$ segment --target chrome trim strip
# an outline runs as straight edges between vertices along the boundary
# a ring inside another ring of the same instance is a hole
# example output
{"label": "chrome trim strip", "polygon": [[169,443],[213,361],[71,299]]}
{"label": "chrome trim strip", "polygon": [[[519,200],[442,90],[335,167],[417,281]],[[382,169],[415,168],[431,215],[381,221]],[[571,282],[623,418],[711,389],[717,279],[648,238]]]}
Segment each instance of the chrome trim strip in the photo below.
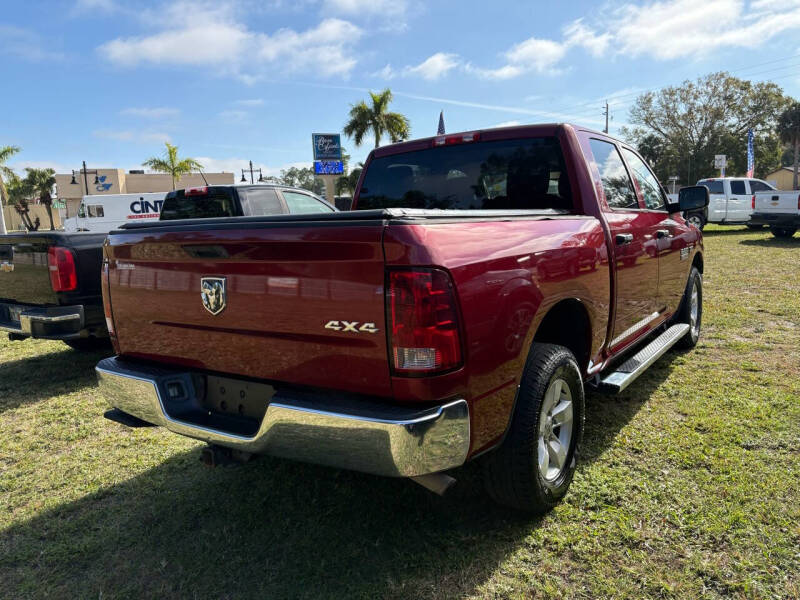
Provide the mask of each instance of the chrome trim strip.
{"label": "chrome trim strip", "polygon": [[175,419],[167,413],[158,380],[179,378],[188,385],[190,372],[140,367],[113,358],[102,360],[96,368],[101,392],[111,406],[152,424],[163,426],[175,433],[247,452],[265,454],[387,476],[417,476],[457,467],[465,463],[470,443],[469,409],[465,400],[459,399],[425,410],[393,406],[379,401],[359,400],[346,406],[338,406],[324,397],[311,398],[276,391],[256,432],[249,436],[223,431]]}
{"label": "chrome trim strip", "polygon": [[613,347],[643,328],[653,321],[657,319],[661,313],[659,312],[654,312],[638,322],[634,324],[616,337],[610,342],[609,347]]}

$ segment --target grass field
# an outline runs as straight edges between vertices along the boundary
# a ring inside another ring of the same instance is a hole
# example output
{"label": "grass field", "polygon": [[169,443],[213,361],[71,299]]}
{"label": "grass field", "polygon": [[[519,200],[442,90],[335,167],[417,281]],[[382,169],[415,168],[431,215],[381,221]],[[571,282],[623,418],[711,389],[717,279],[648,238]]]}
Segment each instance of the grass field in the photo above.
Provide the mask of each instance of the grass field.
{"label": "grass field", "polygon": [[106,406],[97,395],[93,366],[101,355],[81,354],[51,342],[0,343],[0,598],[599,598],[800,598],[800,237],[777,241],[768,233],[710,227],[706,234],[705,314],[701,343],[690,353],[669,353],[620,397],[589,394],[583,456],[568,498],[549,515],[537,519],[496,508],[482,491],[479,470],[471,464],[455,473],[460,481],[452,496],[442,500],[412,483],[266,458],[242,466],[208,469],[199,464],[200,443],[154,428],[130,430],[101,418]]}

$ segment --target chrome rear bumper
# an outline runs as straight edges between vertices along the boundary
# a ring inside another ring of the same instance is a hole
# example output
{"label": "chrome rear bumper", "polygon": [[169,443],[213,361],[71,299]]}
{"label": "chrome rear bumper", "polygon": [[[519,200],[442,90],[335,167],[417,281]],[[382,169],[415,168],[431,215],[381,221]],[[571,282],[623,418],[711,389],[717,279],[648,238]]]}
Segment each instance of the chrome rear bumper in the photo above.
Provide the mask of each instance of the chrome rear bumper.
{"label": "chrome rear bumper", "polygon": [[[265,454],[381,475],[410,477],[442,471],[463,464],[468,454],[470,439],[469,412],[465,400],[456,400],[424,410],[389,405],[385,403],[335,394],[326,395],[294,391],[276,391],[270,400],[255,433],[250,436],[203,425],[192,416],[189,420],[176,417],[180,412],[173,404],[180,403],[184,414],[193,414],[184,408],[200,402],[196,373],[141,365],[113,357],[100,361],[96,367],[101,391],[111,406],[152,424],[165,427],[172,432],[250,453]],[[178,402],[170,399],[169,389],[175,390],[177,382],[186,393]]]}
{"label": "chrome rear bumper", "polygon": [[6,304],[1,304],[0,309],[0,330],[21,336],[45,339],[55,339],[62,340],[79,338],[85,322],[84,306],[34,307]]}

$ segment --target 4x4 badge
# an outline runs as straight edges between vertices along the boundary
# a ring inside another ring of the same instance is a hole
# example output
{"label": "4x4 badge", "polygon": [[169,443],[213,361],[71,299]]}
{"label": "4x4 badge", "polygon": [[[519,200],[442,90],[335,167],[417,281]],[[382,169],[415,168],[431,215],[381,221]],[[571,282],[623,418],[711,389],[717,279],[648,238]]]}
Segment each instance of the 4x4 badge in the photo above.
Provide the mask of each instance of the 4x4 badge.
{"label": "4x4 badge", "polygon": [[326,323],[325,328],[337,331],[357,333],[376,333],[380,330],[371,322],[362,324],[356,321],[351,322],[342,320],[341,321],[333,320]]}
{"label": "4x4 badge", "polygon": [[226,277],[203,277],[201,280],[201,296],[203,305],[212,315],[216,315],[222,312],[226,306]]}

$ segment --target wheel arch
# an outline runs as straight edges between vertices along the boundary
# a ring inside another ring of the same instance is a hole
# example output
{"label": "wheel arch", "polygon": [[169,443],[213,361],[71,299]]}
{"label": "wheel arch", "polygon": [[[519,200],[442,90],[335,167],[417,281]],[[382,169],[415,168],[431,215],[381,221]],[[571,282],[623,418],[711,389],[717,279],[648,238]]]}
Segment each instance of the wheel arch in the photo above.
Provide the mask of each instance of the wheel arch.
{"label": "wheel arch", "polygon": [[592,326],[590,314],[583,302],[574,298],[560,300],[548,310],[537,327],[533,339],[533,343],[546,343],[560,345],[569,349],[575,357],[582,374],[587,372],[592,346]]}

